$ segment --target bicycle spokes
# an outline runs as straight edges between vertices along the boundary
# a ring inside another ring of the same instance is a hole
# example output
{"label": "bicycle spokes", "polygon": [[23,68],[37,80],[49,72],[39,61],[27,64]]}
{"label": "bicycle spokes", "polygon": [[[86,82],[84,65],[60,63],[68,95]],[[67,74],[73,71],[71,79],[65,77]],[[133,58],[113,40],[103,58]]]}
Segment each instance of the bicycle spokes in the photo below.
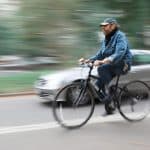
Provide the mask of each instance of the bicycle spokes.
{"label": "bicycle spokes", "polygon": [[149,113],[150,109],[150,90],[146,83],[145,83],[141,81],[133,81],[124,86],[123,90],[121,91],[120,98],[120,104],[119,108],[121,113],[124,118],[130,121],[136,121],[144,119]]}

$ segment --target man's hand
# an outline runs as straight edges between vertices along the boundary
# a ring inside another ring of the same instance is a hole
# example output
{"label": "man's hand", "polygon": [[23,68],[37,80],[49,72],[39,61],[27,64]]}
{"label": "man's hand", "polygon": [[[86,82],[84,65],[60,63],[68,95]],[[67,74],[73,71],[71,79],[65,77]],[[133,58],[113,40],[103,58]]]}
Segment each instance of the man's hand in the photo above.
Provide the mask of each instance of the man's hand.
{"label": "man's hand", "polygon": [[82,63],[86,60],[84,58],[80,58],[78,61],[80,63]]}
{"label": "man's hand", "polygon": [[80,63],[89,63],[91,61],[88,59],[81,58],[77,61]]}
{"label": "man's hand", "polygon": [[99,66],[99,65],[111,63],[111,61],[107,58],[106,58],[102,60],[97,60],[94,62],[94,66]]}
{"label": "man's hand", "polygon": [[111,63],[110,59],[106,58],[104,60],[103,58],[103,63],[106,64],[107,64]]}
{"label": "man's hand", "polygon": [[99,66],[99,65],[103,64],[103,60],[97,60],[95,61],[94,62],[94,66]]}

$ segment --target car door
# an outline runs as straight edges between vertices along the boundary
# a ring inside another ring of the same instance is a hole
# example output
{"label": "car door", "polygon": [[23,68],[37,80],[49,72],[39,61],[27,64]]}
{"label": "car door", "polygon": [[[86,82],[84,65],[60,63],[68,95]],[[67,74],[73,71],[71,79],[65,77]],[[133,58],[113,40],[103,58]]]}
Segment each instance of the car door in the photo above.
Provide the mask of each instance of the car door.
{"label": "car door", "polygon": [[134,73],[136,78],[140,80],[142,80],[148,83],[149,85],[150,83],[150,53],[142,53],[144,54],[135,55],[133,61],[134,68],[135,68],[133,72],[136,72]]}
{"label": "car door", "polygon": [[121,77],[121,81],[124,82],[126,82],[134,80],[140,80],[144,81],[150,85],[150,51],[149,53],[145,53],[139,52],[141,53],[138,53],[134,55],[133,56],[133,61],[131,69],[127,75]]}

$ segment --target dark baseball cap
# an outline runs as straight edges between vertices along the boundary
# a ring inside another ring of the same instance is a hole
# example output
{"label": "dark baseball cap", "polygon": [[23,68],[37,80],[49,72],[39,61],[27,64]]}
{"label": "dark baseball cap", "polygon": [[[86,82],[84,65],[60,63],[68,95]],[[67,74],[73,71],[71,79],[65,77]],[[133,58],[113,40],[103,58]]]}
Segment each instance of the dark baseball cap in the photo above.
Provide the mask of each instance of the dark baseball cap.
{"label": "dark baseball cap", "polygon": [[117,24],[118,25],[117,21],[115,20],[117,19],[111,18],[106,18],[101,24],[100,22],[100,26],[104,26],[110,24]]}

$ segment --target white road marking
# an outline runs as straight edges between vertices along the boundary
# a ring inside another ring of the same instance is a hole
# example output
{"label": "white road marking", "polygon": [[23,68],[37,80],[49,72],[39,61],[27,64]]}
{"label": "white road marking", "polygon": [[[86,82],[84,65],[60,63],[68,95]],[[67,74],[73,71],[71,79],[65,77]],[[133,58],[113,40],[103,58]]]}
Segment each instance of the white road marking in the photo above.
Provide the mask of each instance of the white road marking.
{"label": "white road marking", "polygon": [[[38,130],[42,130],[55,128],[59,127],[58,123],[56,122],[48,122],[44,123],[36,124],[27,125],[19,126],[3,127],[0,128],[0,135],[9,134],[15,133],[26,132]],[[101,123],[110,122],[122,121],[125,119],[119,114],[115,114],[117,115],[112,115],[105,117],[92,117],[87,124]],[[149,119],[150,115],[147,116]]]}
{"label": "white road marking", "polygon": [[38,130],[42,130],[46,129],[55,128],[59,126],[56,122],[51,122],[49,123],[34,124],[28,125],[19,126],[5,127],[0,128],[0,136],[2,134],[15,133],[20,132],[24,132]]}

